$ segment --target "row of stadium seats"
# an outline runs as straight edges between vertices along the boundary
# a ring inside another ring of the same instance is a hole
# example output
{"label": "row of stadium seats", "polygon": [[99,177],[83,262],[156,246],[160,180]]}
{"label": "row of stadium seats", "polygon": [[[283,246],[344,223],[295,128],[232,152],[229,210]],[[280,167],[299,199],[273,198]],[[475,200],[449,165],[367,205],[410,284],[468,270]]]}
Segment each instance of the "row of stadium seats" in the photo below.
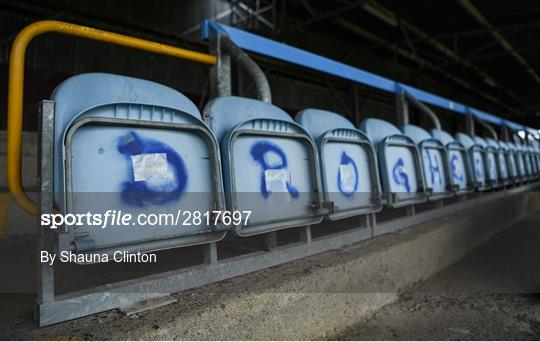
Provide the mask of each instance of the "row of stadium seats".
{"label": "row of stadium seats", "polygon": [[[91,73],[72,77],[57,87],[52,96],[55,106],[55,137],[54,178],[55,202],[63,213],[103,213],[111,209],[133,214],[176,214],[175,224],[155,226],[143,225],[99,229],[89,226],[68,226],[74,250],[81,253],[93,251],[109,252],[121,248],[128,250],[146,251],[219,241],[230,228],[242,237],[286,228],[319,223],[326,217],[333,220],[379,211],[385,206],[400,207],[476,191],[489,190],[538,178],[540,167],[540,149],[538,145],[527,146],[457,133],[455,137],[441,130],[427,131],[412,124],[400,129],[385,121],[369,118],[362,122],[359,129],[341,115],[323,110],[307,109],[300,112],[294,120],[277,106],[256,100],[231,96],[214,98],[206,106],[202,116],[195,105],[186,97],[173,89],[148,81],[111,74]],[[186,217],[176,215],[179,209],[188,214],[218,211],[251,211],[248,222],[231,222],[203,220],[182,225]]]}

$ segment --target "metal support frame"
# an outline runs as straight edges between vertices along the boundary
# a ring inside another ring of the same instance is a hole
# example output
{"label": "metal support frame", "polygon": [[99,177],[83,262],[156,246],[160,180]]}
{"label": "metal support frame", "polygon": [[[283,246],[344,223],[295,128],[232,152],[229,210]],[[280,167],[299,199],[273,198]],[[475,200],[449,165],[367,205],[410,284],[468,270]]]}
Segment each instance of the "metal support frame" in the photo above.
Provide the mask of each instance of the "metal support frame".
{"label": "metal support frame", "polygon": [[405,98],[405,92],[404,90],[397,87],[398,88],[395,93],[396,103],[396,122],[399,126],[403,126],[409,124],[410,120],[409,109],[407,102]]}
{"label": "metal support frame", "polygon": [[[231,68],[230,56],[223,52],[222,51],[222,40],[218,38],[211,41],[210,44],[210,52],[218,57],[215,65],[210,68],[210,96],[213,98],[220,96],[228,96],[232,95]],[[208,124],[209,117],[204,117],[204,121]]]}
{"label": "metal support frame", "polygon": [[277,247],[278,245],[278,239],[276,230],[271,232],[265,234],[265,250],[269,251]]}
{"label": "metal support frame", "polygon": [[489,132],[494,140],[498,140],[498,135],[494,128],[492,126],[476,117],[474,117],[477,123],[478,123]]}
{"label": "metal support frame", "polygon": [[502,126],[501,129],[501,135],[504,142],[509,142],[510,140],[510,129],[508,127],[504,126]]}
{"label": "metal support frame", "polygon": [[440,121],[434,112],[426,105],[417,99],[412,95],[400,86],[398,84],[396,87],[396,102],[397,112],[398,116],[397,121],[400,126],[403,125],[409,124],[410,121],[408,104],[411,104],[423,114],[430,118],[432,122],[435,129],[441,129],[441,125]]}
{"label": "metal support frame", "polygon": [[218,260],[217,247],[217,243],[215,242],[214,242],[204,245],[203,246],[203,253],[204,263],[206,264],[213,265],[217,264]]}
{"label": "metal support frame", "polygon": [[[39,136],[39,152],[38,157],[39,169],[38,186],[40,190],[38,197],[38,215],[54,213],[53,186],[54,128],[54,101],[41,101],[39,108],[40,133]],[[42,263],[37,256],[37,305],[40,307],[55,301],[54,284],[54,267],[48,263]],[[37,241],[36,248],[38,257],[43,250],[54,254],[54,247],[52,230],[46,226],[41,226],[40,220],[37,220],[36,229],[37,229],[36,236]],[[39,323],[39,317],[36,318]]]}
{"label": "metal support frame", "polygon": [[228,37],[221,33],[211,42],[211,50],[217,54],[217,64],[211,68],[211,87],[213,97],[224,96],[229,96],[232,94],[231,73],[231,60],[235,62],[254,82],[258,99],[264,102],[271,103],[271,93],[268,81],[264,73],[259,66]]}
{"label": "metal support frame", "polygon": [[475,118],[473,113],[468,113],[466,117],[466,133],[471,136],[471,137],[475,135]]}

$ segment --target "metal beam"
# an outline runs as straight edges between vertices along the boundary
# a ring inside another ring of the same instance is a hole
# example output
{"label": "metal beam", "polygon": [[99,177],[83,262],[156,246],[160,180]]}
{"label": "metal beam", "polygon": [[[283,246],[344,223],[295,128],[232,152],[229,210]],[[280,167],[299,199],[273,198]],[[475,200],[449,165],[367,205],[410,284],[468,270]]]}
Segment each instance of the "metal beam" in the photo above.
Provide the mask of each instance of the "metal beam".
{"label": "metal beam", "polygon": [[466,81],[445,70],[439,66],[432,63],[407,50],[380,37],[368,30],[340,17],[333,20],[338,25],[343,28],[364,38],[376,43],[381,46],[401,56],[418,64],[420,67],[428,69],[438,73],[449,80],[465,88],[474,92],[484,98],[503,107],[508,110],[513,111],[517,111],[513,108],[512,108],[497,98],[475,87]]}
{"label": "metal beam", "polygon": [[343,13],[353,9],[362,5],[362,2],[358,1],[358,2],[350,4],[332,11],[321,14],[318,14],[314,17],[310,19],[294,25],[285,29],[281,31],[281,34],[297,29],[299,29],[305,26],[324,20],[331,19]]}
{"label": "metal beam", "polygon": [[311,17],[314,18],[317,16],[317,13],[313,7],[309,2],[308,0],[301,0],[302,4],[306,10],[307,10]]}
{"label": "metal beam", "polygon": [[389,9],[372,0],[369,2],[375,4],[386,12],[394,16],[404,34],[407,44],[412,45],[412,40],[410,40],[406,34],[407,31],[417,36],[424,42],[430,45],[443,55],[449,58],[453,62],[461,65],[472,71],[482,78],[488,85],[501,88],[505,93],[517,102],[523,102],[517,95],[497,82],[494,77],[482,69],[461,56],[438,40],[432,37],[427,33],[412,23],[396,14]]}
{"label": "metal beam", "polygon": [[496,41],[520,64],[524,67],[527,72],[536,82],[540,84],[540,77],[534,69],[530,65],[516,50],[509,41],[498,32],[498,31],[487,19],[474,5],[470,0],[457,0],[460,5],[480,24],[487,29]]}

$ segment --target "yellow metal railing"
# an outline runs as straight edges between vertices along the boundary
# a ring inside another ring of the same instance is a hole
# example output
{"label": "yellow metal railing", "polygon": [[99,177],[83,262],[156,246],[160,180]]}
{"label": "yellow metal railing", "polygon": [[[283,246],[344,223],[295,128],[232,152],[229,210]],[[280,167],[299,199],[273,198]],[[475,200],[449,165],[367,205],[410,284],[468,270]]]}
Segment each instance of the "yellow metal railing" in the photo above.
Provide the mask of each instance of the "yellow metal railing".
{"label": "yellow metal railing", "polygon": [[60,21],[40,21],[29,25],[20,32],[15,39],[10,53],[9,68],[8,99],[7,154],[7,178],[9,190],[15,201],[18,205],[30,214],[37,215],[37,206],[24,191],[21,179],[21,156],[23,109],[24,68],[26,48],[33,38],[44,33],[53,32],[109,43],[198,62],[212,65],[216,63],[216,57],[212,55],[201,53],[141,39]]}

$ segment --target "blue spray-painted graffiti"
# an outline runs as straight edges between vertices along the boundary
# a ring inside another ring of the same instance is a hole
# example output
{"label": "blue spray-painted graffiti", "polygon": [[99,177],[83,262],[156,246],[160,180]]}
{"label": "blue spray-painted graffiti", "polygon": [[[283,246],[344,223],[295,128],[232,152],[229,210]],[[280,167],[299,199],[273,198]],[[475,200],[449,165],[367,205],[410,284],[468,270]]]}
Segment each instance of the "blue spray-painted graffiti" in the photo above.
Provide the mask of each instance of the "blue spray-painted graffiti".
{"label": "blue spray-painted graffiti", "polygon": [[[267,189],[265,177],[265,171],[270,170],[287,170],[287,159],[285,154],[280,147],[268,141],[259,141],[252,146],[251,150],[251,154],[254,160],[260,165],[262,170],[261,175],[261,187],[260,191],[264,198],[268,198],[271,191]],[[285,185],[292,198],[299,198],[299,191],[288,181],[286,181]]]}
{"label": "blue spray-painted graffiti", "polygon": [[430,178],[431,184],[435,184],[437,182],[440,186],[442,183],[442,178],[440,172],[438,158],[437,154],[433,155],[430,151],[431,150],[426,150],[425,152],[425,156],[428,161],[428,168],[430,172]]}
{"label": "blue spray-painted graffiti", "polygon": [[392,173],[394,182],[400,186],[406,187],[405,188],[407,193],[411,192],[408,176],[404,171],[403,169],[405,165],[405,164],[402,158],[399,158],[393,168]]}
{"label": "blue spray-painted graffiti", "polygon": [[[341,193],[347,197],[351,197],[357,189],[358,185],[359,178],[358,171],[356,164],[352,158],[343,151],[342,151],[340,163],[340,166],[351,167],[353,171],[353,175],[349,174],[342,174],[345,168],[341,167],[338,171],[338,188]],[[352,181],[349,179],[352,175],[354,177]]]}
{"label": "blue spray-painted graffiti", "polygon": [[451,165],[452,176],[454,180],[456,180],[462,182],[464,179],[463,173],[461,171],[459,166],[458,165],[458,160],[459,160],[458,156],[454,154],[455,155],[452,155],[450,163]]}
{"label": "blue spray-painted graffiti", "polygon": [[139,181],[135,181],[133,167],[129,168],[130,176],[130,180],[123,183],[121,194],[123,201],[128,204],[141,207],[149,204],[158,205],[178,200],[186,187],[188,178],[187,172],[182,158],[169,146],[153,139],[144,139],[134,132],[131,132],[126,135],[119,138],[117,147],[118,151],[124,155],[131,165],[133,156],[148,154],[165,153],[167,162],[167,173],[154,176],[151,175],[147,180]]}

